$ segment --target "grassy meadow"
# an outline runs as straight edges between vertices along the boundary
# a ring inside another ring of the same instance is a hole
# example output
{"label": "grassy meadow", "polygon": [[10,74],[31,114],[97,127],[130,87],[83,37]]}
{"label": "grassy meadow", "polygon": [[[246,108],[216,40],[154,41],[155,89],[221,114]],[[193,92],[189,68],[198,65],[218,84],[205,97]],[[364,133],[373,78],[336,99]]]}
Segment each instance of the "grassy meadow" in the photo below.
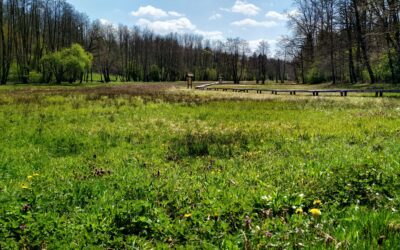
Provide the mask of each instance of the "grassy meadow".
{"label": "grassy meadow", "polygon": [[182,90],[181,85],[139,84],[115,84],[110,86],[96,85],[88,87],[31,86],[27,87],[9,86],[0,88],[0,249],[266,249],[399,249],[400,240],[400,98],[280,96]]}

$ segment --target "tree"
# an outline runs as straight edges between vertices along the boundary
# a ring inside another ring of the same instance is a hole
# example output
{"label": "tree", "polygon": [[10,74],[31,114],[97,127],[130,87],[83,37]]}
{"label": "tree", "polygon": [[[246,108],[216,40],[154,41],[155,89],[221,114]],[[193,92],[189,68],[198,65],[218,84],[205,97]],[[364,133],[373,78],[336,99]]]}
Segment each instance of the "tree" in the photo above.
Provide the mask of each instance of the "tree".
{"label": "tree", "polygon": [[10,69],[11,60],[12,42],[11,43],[12,37],[12,30],[10,29],[11,25],[11,24],[8,20],[8,24],[4,24],[4,7],[3,0],[0,0],[0,58],[1,62],[0,69],[0,85],[2,85],[6,84],[8,77]]}
{"label": "tree", "polygon": [[57,83],[60,84],[64,80],[69,81],[67,82],[72,83],[79,79],[82,83],[84,73],[89,71],[92,63],[93,57],[90,53],[85,52],[81,46],[77,44],[73,44],[70,48],[66,48],[60,51],[49,54],[43,57],[42,60],[43,67],[50,69],[52,74],[54,74]]}
{"label": "tree", "polygon": [[[102,81],[109,82],[113,76],[124,81],[149,81],[153,80],[168,81],[184,80],[187,72],[195,72],[197,80],[216,80],[220,74],[226,80],[238,83],[242,80],[260,79],[264,82],[268,74],[272,74],[275,69],[271,67],[269,73],[266,64],[271,65],[271,60],[264,51],[252,58],[250,54],[249,45],[246,41],[239,39],[230,39],[226,42],[211,40],[195,34],[179,34],[173,33],[165,35],[156,34],[152,31],[138,27],[116,26],[108,21],[100,20],[91,21],[84,13],[80,13],[70,4],[64,0],[1,0],[0,5],[0,84],[5,84],[10,76],[13,76],[12,81],[26,83],[30,81],[32,76],[42,75],[43,81],[48,82],[54,79],[58,82],[64,81],[93,80],[93,73],[100,73]],[[93,66],[82,75],[81,65],[70,56],[68,60],[62,52],[65,48],[69,48],[74,44],[78,44],[93,55]]]}
{"label": "tree", "polygon": [[[369,81],[373,83],[380,81],[400,82],[400,34],[400,27],[399,23],[400,5],[398,0],[305,0],[294,0],[297,11],[290,15],[290,23],[294,32],[291,40],[296,41],[299,49],[296,56],[291,56],[293,62],[300,66],[302,79],[306,82],[309,75],[319,75],[323,81],[330,80],[334,83],[339,82],[348,82],[355,83],[360,81],[364,82]],[[384,61],[388,65],[381,65]]]}
{"label": "tree", "polygon": [[249,53],[249,47],[248,43],[244,40],[237,38],[235,39],[228,39],[225,45],[226,51],[228,55],[228,63],[230,67],[230,70],[232,78],[235,84],[239,84],[242,78],[244,70],[246,58],[246,53]]}
{"label": "tree", "polygon": [[368,54],[367,46],[365,38],[365,33],[363,28],[362,25],[363,20],[361,20],[362,16],[365,17],[365,12],[361,17],[360,10],[361,9],[363,9],[366,5],[367,4],[362,1],[356,0],[352,0],[355,18],[355,25],[358,45],[360,46],[362,55],[365,65],[367,68],[371,83],[375,83],[375,76],[373,71],[372,68]]}
{"label": "tree", "polygon": [[269,45],[267,41],[261,41],[258,46],[258,67],[259,71],[258,74],[260,77],[261,82],[262,80],[262,84],[266,84],[265,83],[267,76],[267,65],[269,49]]}

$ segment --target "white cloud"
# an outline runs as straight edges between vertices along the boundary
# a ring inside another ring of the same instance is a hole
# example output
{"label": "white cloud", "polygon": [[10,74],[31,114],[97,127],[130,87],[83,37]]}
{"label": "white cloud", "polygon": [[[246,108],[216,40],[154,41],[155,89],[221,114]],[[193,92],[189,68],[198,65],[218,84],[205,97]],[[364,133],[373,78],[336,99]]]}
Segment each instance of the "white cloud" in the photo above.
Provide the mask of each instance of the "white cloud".
{"label": "white cloud", "polygon": [[220,8],[221,11],[227,12],[231,12],[233,11],[229,8]]}
{"label": "white cloud", "polygon": [[218,13],[216,14],[215,14],[209,17],[209,20],[215,20],[223,18],[222,17],[222,15]]}
{"label": "white cloud", "polygon": [[242,27],[261,27],[268,28],[273,27],[279,25],[274,21],[258,21],[253,19],[247,18],[242,20],[233,22],[231,24],[235,26]]}
{"label": "white cloud", "polygon": [[219,31],[204,31],[197,28],[189,19],[185,17],[172,19],[164,20],[159,20],[153,21],[146,19],[142,18],[138,20],[137,25],[148,28],[156,33],[163,35],[171,33],[190,33],[202,36],[206,39],[213,40],[220,40],[224,39],[223,33]]}
{"label": "white cloud", "polygon": [[143,26],[157,33],[162,34],[167,34],[173,32],[179,33],[189,31],[194,31],[196,28],[196,26],[192,24],[190,20],[189,19],[185,17],[181,17],[181,18],[165,20],[161,21],[151,21],[147,19],[142,18],[136,23],[140,26]]}
{"label": "white cloud", "polygon": [[252,40],[248,41],[249,45],[250,48],[252,52],[255,52],[257,49],[260,42],[264,40],[262,39],[258,39],[256,40]]}
{"label": "white cloud", "polygon": [[270,11],[268,12],[267,12],[265,16],[268,18],[281,21],[287,21],[288,19],[288,15],[285,13],[279,13],[275,11]]}
{"label": "white cloud", "polygon": [[142,6],[136,11],[132,11],[131,14],[132,16],[139,17],[150,17],[155,19],[159,19],[169,17],[183,17],[184,15],[175,11],[168,11],[168,12],[162,9],[157,8],[150,5],[146,6]]}
{"label": "white cloud", "polygon": [[186,15],[173,11],[170,11],[168,12],[169,16],[176,17],[182,17]]}
{"label": "white cloud", "polygon": [[213,40],[223,40],[224,38],[223,33],[219,31],[204,31],[196,29],[194,33],[202,36],[206,39]]}
{"label": "white cloud", "polygon": [[289,10],[291,11],[287,12],[287,16],[290,17],[294,17],[302,14],[296,9],[292,9],[294,10]]}
{"label": "white cloud", "polygon": [[136,11],[132,11],[131,14],[132,16],[139,17],[144,17],[146,16],[155,18],[159,18],[168,17],[168,13],[162,9],[156,8],[150,5],[146,6],[142,6]]}
{"label": "white cloud", "polygon": [[282,21],[288,21],[291,16],[295,16],[299,15],[299,12],[297,10],[293,9],[285,13],[280,13],[275,11],[271,11],[267,12],[265,16],[269,19],[271,20]]}
{"label": "white cloud", "polygon": [[257,40],[252,40],[248,41],[249,45],[249,46],[252,51],[253,52],[257,51],[259,45],[261,41],[267,41],[270,47],[270,51],[274,52],[276,50],[277,40],[271,39],[255,39]]}
{"label": "white cloud", "polygon": [[113,23],[109,20],[101,18],[100,20],[99,18],[100,23],[103,25],[113,25]]}
{"label": "white cloud", "polygon": [[237,0],[234,5],[230,10],[231,12],[238,13],[246,15],[253,16],[257,15],[260,11],[261,9],[257,6],[253,4],[246,2],[248,1]]}
{"label": "white cloud", "polygon": [[113,28],[117,28],[117,25],[111,21],[107,19],[102,18],[100,19],[99,20],[102,25],[108,26],[112,26]]}

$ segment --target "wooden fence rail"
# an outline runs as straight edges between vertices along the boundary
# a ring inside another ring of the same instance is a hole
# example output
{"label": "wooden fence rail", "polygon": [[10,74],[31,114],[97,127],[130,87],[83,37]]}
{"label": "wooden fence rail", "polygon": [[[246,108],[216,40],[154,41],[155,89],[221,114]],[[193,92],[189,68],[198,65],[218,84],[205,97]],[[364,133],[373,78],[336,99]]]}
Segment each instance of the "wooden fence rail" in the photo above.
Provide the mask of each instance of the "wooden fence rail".
{"label": "wooden fence rail", "polygon": [[267,92],[269,92],[274,95],[278,95],[280,93],[288,93],[291,95],[295,95],[298,93],[309,93],[314,96],[318,96],[324,93],[337,93],[344,97],[348,96],[349,93],[375,93],[375,97],[383,97],[384,93],[400,93],[400,90],[376,90],[372,89],[364,90],[350,90],[346,89],[336,90],[268,90],[252,88],[217,88],[203,85],[196,88],[201,90],[216,91],[221,91],[228,92],[226,91],[238,92],[242,92],[246,93],[253,92],[260,94]]}

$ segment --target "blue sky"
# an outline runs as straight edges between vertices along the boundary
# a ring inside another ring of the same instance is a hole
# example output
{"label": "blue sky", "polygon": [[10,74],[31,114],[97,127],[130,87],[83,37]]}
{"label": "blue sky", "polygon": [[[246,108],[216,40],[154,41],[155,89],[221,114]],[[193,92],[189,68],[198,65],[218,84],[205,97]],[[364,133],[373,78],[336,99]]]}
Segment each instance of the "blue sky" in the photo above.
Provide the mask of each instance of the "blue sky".
{"label": "blue sky", "polygon": [[251,47],[254,49],[260,40],[264,40],[269,41],[272,51],[281,36],[288,34],[287,21],[287,17],[286,13],[293,11],[291,0],[67,0],[79,11],[84,12],[92,19],[100,19],[104,22],[134,26],[146,27],[153,30],[157,33],[164,34],[171,32],[186,33],[195,33],[211,39],[220,39],[240,37],[249,41]]}

